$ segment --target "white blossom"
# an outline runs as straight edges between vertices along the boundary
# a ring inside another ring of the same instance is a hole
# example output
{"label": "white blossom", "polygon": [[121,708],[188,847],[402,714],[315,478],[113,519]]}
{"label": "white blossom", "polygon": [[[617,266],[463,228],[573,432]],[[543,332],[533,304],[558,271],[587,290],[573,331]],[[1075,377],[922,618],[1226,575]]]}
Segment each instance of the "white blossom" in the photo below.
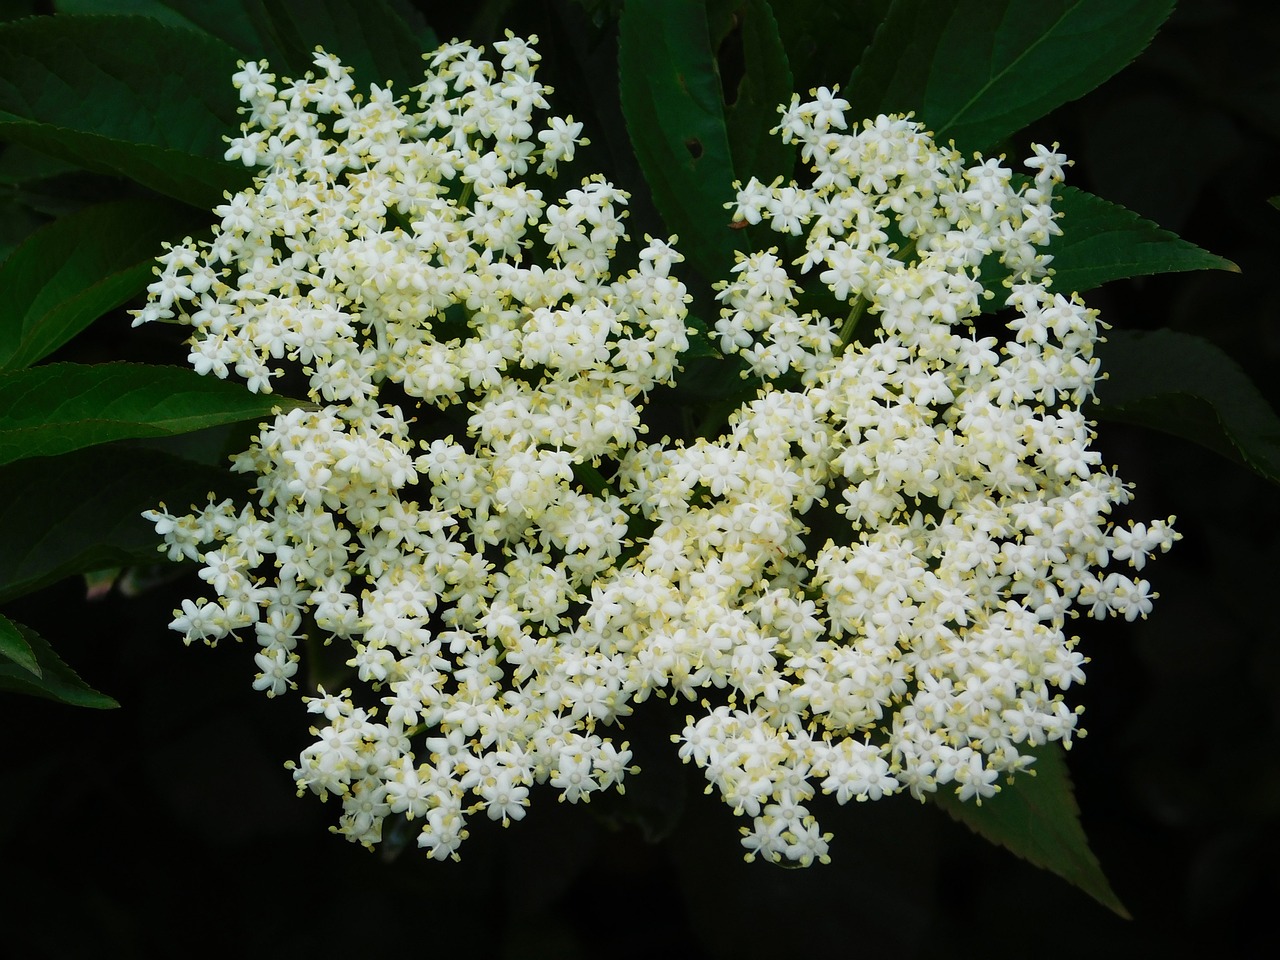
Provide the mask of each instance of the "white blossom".
{"label": "white blossom", "polygon": [[[678,751],[739,816],[747,858],[827,863],[830,839],[805,805],[820,789],[842,803],[945,790],[980,803],[1033,761],[1032,748],[1078,734],[1078,714],[1062,693],[1084,680],[1086,659],[1066,630],[1071,615],[1146,617],[1155,594],[1131,573],[1178,538],[1169,521],[1114,525],[1130,489],[1102,467],[1082,410],[1101,372],[1094,352],[1103,324],[1077,297],[1051,289],[1046,245],[1060,233],[1051,204],[1068,162],[1053,148],[1034,147],[1034,187],[1021,188],[1001,157],[966,161],[908,117],[846,118],[847,102],[825,87],[785,105],[777,132],[812,168],[807,182],[736,185],[735,218],[799,238],[805,252],[792,264],[774,248],[743,253],[718,290],[717,341],[759,384],[718,434],[681,442],[648,438],[646,409],[656,388],[674,383],[690,339],[676,241],[646,238],[631,269],[626,194],[596,174],[552,197],[526,182],[527,173],[558,174],[586,142],[573,118],[542,117],[553,91],[538,81],[536,42],[509,36],[496,44],[497,65],[466,42],[441,46],[408,98],[377,86],[359,95],[347,68],[322,50],[303,79],[276,78],[261,61],[234,75],[247,120],[226,154],[258,170],[253,185],[217,207],[212,240],[167,247],[136,323],[175,319],[192,327],[190,362],[202,374],[243,377],[249,389],[269,393],[286,374],[304,381],[309,404],[275,413],[232,467],[255,478],[253,502],[146,512],[170,557],[195,560],[215,600],[184,600],[170,626],[188,641],[254,636],[257,689],[276,697],[302,683],[307,634],[342,648],[346,689],[306,691],[314,740],[291,765],[298,790],[338,798],[338,833],[367,846],[379,843],[387,816],[412,820],[428,857],[456,857],[476,811],[505,825],[525,817],[534,784],[548,784],[570,803],[625,785],[633,752],[606,733],[650,697],[703,704],[677,737]],[[1005,333],[992,337],[980,311],[1004,305]],[[799,306],[838,302],[843,316]]]}

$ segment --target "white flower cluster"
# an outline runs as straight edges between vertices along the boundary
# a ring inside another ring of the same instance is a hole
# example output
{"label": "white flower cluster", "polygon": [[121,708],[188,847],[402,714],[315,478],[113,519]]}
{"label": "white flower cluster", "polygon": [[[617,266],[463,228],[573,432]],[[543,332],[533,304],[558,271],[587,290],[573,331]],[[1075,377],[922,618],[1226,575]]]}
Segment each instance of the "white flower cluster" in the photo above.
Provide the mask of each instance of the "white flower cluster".
{"label": "white flower cluster", "polygon": [[[1129,493],[1088,448],[1093,434],[1079,410],[1097,377],[1095,314],[1049,290],[1043,247],[1058,230],[1051,205],[1065,157],[1037,147],[1034,184],[1022,187],[993,159],[968,168],[906,118],[883,117],[845,134],[844,102],[825,89],[785,109],[781,132],[813,168],[812,183],[741,187],[737,217],[803,240],[794,265],[776,249],[744,256],[720,290],[719,342],[766,382],[720,437],[646,443],[642,409],[654,386],[672,383],[687,345],[685,288],[670,272],[681,258],[669,243],[649,240],[632,271],[617,274],[627,195],[595,176],[553,201],[532,186],[572,157],[582,128],[570,118],[535,120],[547,104],[532,42],[510,36],[494,45],[497,66],[463,42],[441,47],[409,99],[375,87],[362,99],[343,66],[321,51],[316,74],[279,85],[263,64],[246,64],[235,79],[249,119],[227,154],[259,169],[253,186],[220,206],[213,241],[170,247],[138,318],[190,324],[193,366],[268,392],[286,359],[298,365],[314,407],[280,412],[234,465],[256,477],[256,503],[213,502],[187,516],[149,511],[171,557],[196,560],[216,599],[183,602],[171,626],[189,641],[252,636],[257,642],[255,687],[273,696],[292,688],[305,650],[315,739],[292,766],[298,787],[341,802],[340,834],[371,846],[392,814],[422,823],[417,842],[434,858],[456,857],[470,815],[521,820],[533,785],[547,782],[572,803],[624,782],[632,754],[602,734],[651,694],[703,703],[678,739],[679,751],[754,828],[743,830],[748,855],[807,864],[828,859],[828,839],[805,806],[819,788],[842,802],[947,788],[979,801],[1033,761],[1026,748],[1072,736],[1078,718],[1059,692],[1082,679],[1083,658],[1063,629],[1076,608],[1135,618],[1151,608],[1147,583],[1106,567],[1114,559],[1135,568],[1177,538],[1166,522],[1117,529],[1108,517]],[[983,269],[1006,276],[1007,334],[980,336]],[[325,691],[314,639],[340,646],[352,690]],[[829,304],[851,304],[844,321],[796,309],[821,287]],[[874,334],[854,339],[862,315],[876,318]],[[821,268],[808,295],[798,280]]]}
{"label": "white flower cluster", "polygon": [[263,64],[246,64],[235,78],[249,120],[227,154],[261,168],[253,187],[227,200],[212,242],[171,247],[137,322],[174,318],[193,326],[191,362],[202,373],[243,376],[251,390],[269,391],[280,359],[302,365],[315,408],[281,412],[234,465],[257,476],[257,504],[237,509],[227,500],[186,518],[150,512],[172,555],[195,559],[218,598],[184,604],[171,625],[191,642],[250,633],[258,643],[256,687],[273,696],[293,687],[305,639],[316,634],[351,646],[347,667],[377,698],[358,704],[349,690],[308,700],[322,721],[294,770],[299,786],[342,799],[341,833],[364,844],[377,842],[388,813],[424,820],[418,843],[439,859],[455,853],[475,807],[502,822],[523,818],[530,785],[547,780],[572,802],[623,781],[631,752],[594,731],[627,709],[622,658],[588,629],[573,630],[570,612],[615,567],[626,542],[628,514],[595,468],[636,441],[645,393],[672,378],[687,341],[685,289],[668,271],[681,257],[665,242],[650,241],[626,275],[610,274],[624,230],[626,194],[594,176],[552,201],[526,182],[571,158],[582,126],[550,117],[535,135],[535,117],[550,90],[537,81],[534,44],[511,36],[495,45],[500,67],[467,44],[453,43],[431,55],[425,80],[407,101],[376,87],[362,100],[342,64],[320,51],[317,74],[278,86]]}
{"label": "white flower cluster", "polygon": [[[776,248],[739,257],[732,280],[720,285],[722,350],[739,353],[767,387],[739,412],[726,439],[641,457],[633,501],[658,523],[643,560],[647,570],[670,579],[684,607],[649,622],[648,645],[676,649],[700,681],[733,689],[730,701],[687,723],[680,755],[703,768],[710,787],[755,824],[742,830],[748,855],[804,862],[826,858],[827,839],[804,806],[819,787],[842,803],[908,790],[919,799],[943,786],[979,803],[1034,760],[1028,749],[1057,739],[1069,744],[1078,718],[1059,693],[1085,676],[1066,622],[1081,606],[1094,615],[1147,616],[1153,597],[1146,582],[1106,567],[1112,558],[1136,569],[1178,539],[1167,521],[1116,529],[1108,516],[1130,493],[1089,448],[1093,430],[1080,411],[1098,376],[1096,315],[1077,300],[1050,292],[1043,246],[1058,232],[1051,204],[1066,158],[1040,146],[1027,164],[1036,174],[1024,187],[995,159],[966,165],[906,117],[882,116],[846,133],[845,102],[823,88],[783,109],[782,138],[799,143],[813,182],[739,186],[736,219],[803,238],[803,253],[789,265]],[[1006,277],[1003,305],[1013,313],[1002,338],[980,335],[982,303],[996,295],[982,284],[983,272]],[[796,310],[805,292],[787,267],[817,276],[828,303],[853,302],[844,321]],[[878,324],[864,340],[853,339],[863,314]]]}

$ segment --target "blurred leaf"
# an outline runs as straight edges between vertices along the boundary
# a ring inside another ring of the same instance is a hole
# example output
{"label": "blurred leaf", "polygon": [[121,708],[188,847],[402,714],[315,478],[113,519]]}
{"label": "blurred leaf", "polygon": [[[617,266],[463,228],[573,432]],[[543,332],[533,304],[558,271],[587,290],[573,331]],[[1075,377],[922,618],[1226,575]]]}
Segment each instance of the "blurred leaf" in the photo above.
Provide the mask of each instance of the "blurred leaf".
{"label": "blurred leaf", "polygon": [[0,305],[0,371],[19,369],[36,362],[63,345],[101,315],[140,292],[149,281],[162,240],[178,238],[193,224],[192,211],[169,201],[137,199],[105,203],[71,214],[34,233],[0,266],[0,287],[6,294]]}
{"label": "blurred leaf", "polygon": [[723,66],[730,46],[742,72],[734,90],[728,89],[728,78],[722,74],[726,101],[725,116],[736,179],[746,183],[753,175],[767,185],[777,176],[790,176],[795,160],[795,150],[769,131],[778,124],[778,105],[789,101],[793,90],[791,72],[772,11],[766,0],[731,0],[731,17],[726,35],[712,36],[713,47],[720,52],[719,59]]}
{"label": "blurred leaf", "polygon": [[978,805],[972,801],[961,801],[950,790],[940,790],[930,798],[951,816],[977,834],[1037,866],[1053,872],[1126,920],[1129,914],[1110,886],[1089,846],[1079,819],[1079,813],[1062,749],[1057,743],[1032,751],[1037,758],[1033,767],[1034,775],[1020,774],[1014,781],[1003,784],[1000,793]]}
{"label": "blurred leaf", "polygon": [[1146,46],[1172,10],[1176,0],[960,0],[945,5],[926,0],[896,0],[858,66],[845,93],[856,117],[914,111],[941,143],[953,139],[965,150],[985,150],[1053,109],[1092,90],[1130,63]]}
{"label": "blurred leaf", "polygon": [[0,663],[0,689],[48,698],[70,705],[98,709],[118,708],[119,704],[114,699],[91,688],[68,666],[61,660],[44,638],[26,626],[9,621],[20,633],[33,652],[40,668],[40,675],[36,676],[16,665]]}
{"label": "blurred leaf", "polygon": [[108,596],[123,573],[122,568],[113,567],[100,570],[86,572],[83,576],[85,584],[85,599],[89,601],[96,601]]}
{"label": "blurred leaf", "polygon": [[725,203],[732,200],[733,165],[719,80],[710,42],[704,4],[679,0],[630,1],[625,5],[620,23],[619,64],[621,102],[632,144],[658,209],[670,230],[679,235],[681,252],[709,279],[726,275],[733,261],[734,245]]}
{"label": "blurred leaf", "polygon": [[1268,202],[1276,209],[1280,210],[1280,196],[1275,196],[1268,199]]}
{"label": "blurred leaf", "polygon": [[1112,280],[1155,274],[1212,269],[1240,272],[1234,263],[1210,253],[1143,218],[1128,209],[1081,190],[1063,186],[1055,202],[1055,209],[1063,215],[1059,222],[1064,235],[1053,240],[1048,249],[1053,256],[1053,288],[1062,293],[1083,292]]}
{"label": "blurred leaf", "polygon": [[1245,465],[1272,482],[1280,483],[1280,419],[1242,369],[1216,345],[1199,337],[1170,330],[1143,332],[1111,330],[1098,349],[1106,379],[1098,384],[1096,416],[1139,425],[1181,437]]}
{"label": "blurred leaf", "polygon": [[620,17],[623,4],[623,0],[577,0],[594,27],[601,30],[611,21],[617,21]]}
{"label": "blurred leaf", "polygon": [[141,514],[166,500],[184,511],[189,504],[205,502],[209,492],[238,493],[247,486],[244,478],[224,470],[200,465],[154,450],[111,445],[53,457],[28,460],[0,466],[0,528],[6,532],[0,540],[0,601],[12,599],[68,576],[109,567],[154,563],[161,558],[153,525],[142,518]]}
{"label": "blurred leaf", "polygon": [[0,0],[0,20],[6,21],[35,15],[41,12],[43,5],[42,0]]}
{"label": "blurred leaf", "polygon": [[37,678],[42,677],[42,669],[29,642],[25,638],[20,626],[2,615],[0,615],[0,654]]}
{"label": "blurred leaf", "polygon": [[510,17],[510,12],[518,0],[479,0],[470,4],[465,8],[468,15],[464,21],[465,25],[456,31],[474,44],[488,46],[502,37],[504,28]]}
{"label": "blurred leaf", "polygon": [[[394,81],[397,91],[403,95],[409,86],[422,82],[424,65],[421,56],[438,46],[434,33],[406,5],[374,0],[353,4],[346,0],[249,0],[260,33],[281,51],[295,76],[312,67],[312,55],[317,44],[339,58],[345,66],[353,67],[357,90],[367,90],[372,83],[384,87],[388,81]],[[415,22],[409,22],[397,12],[397,8],[408,12]],[[278,71],[284,65],[273,63]]]}
{"label": "blurred leaf", "polygon": [[169,196],[208,209],[228,190],[234,191],[249,179],[245,169],[224,161],[224,136],[238,132],[237,98],[230,82],[237,58],[231,47],[197,32],[169,27],[147,17],[88,17],[59,16],[33,18],[0,25],[0,138],[21,143],[91,170],[124,176]]}
{"label": "blurred leaf", "polygon": [[835,5],[828,0],[773,0],[772,7],[795,80],[795,90],[803,94],[815,87],[840,85],[845,89],[849,77],[892,5],[891,0],[845,0]]}
{"label": "blurred leaf", "polygon": [[284,397],[251,393],[240,384],[200,375],[188,368],[129,363],[92,365],[58,363],[0,375],[0,464],[36,457],[44,457],[115,440],[174,435],[221,424],[270,417],[273,408],[291,408],[304,403]]}

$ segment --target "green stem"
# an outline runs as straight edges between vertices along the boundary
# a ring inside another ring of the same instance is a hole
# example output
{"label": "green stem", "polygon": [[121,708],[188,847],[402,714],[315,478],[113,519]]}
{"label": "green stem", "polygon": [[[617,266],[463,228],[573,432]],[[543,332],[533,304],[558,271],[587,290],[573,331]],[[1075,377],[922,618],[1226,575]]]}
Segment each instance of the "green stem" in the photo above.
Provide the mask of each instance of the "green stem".
{"label": "green stem", "polygon": [[840,347],[842,351],[851,343],[860,319],[866,311],[868,303],[866,298],[859,295],[854,301],[851,309],[842,326],[840,333]]}
{"label": "green stem", "polygon": [[[860,294],[853,302],[850,312],[845,320],[840,332],[840,346],[842,350],[852,342],[857,326],[869,305],[868,297]],[[898,260],[907,265],[916,254],[916,239],[912,237],[899,253]]]}

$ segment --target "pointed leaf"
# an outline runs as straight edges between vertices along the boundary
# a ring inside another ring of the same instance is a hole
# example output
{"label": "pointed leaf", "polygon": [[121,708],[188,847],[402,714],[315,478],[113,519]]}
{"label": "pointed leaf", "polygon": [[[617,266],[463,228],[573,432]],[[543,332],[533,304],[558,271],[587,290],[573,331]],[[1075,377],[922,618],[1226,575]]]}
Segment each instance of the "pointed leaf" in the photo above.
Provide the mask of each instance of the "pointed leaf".
{"label": "pointed leaf", "polygon": [[38,679],[42,676],[42,669],[30,644],[23,635],[19,625],[0,614],[0,655],[16,664]]}
{"label": "pointed leaf", "polygon": [[164,501],[184,510],[191,503],[205,503],[209,492],[238,493],[245,488],[244,478],[221,469],[199,465],[155,450],[114,445],[54,457],[26,460],[0,467],[0,577],[0,603],[68,576],[109,567],[156,562],[160,557],[154,527],[140,515]]}
{"label": "pointed leaf", "polygon": [[1144,49],[1173,8],[1175,0],[965,0],[944,4],[923,0],[897,0],[852,77],[846,94],[857,117],[914,111],[942,143],[954,139],[964,150],[984,150],[1059,106],[1086,94],[1123,68]]}
{"label": "pointed leaf", "polygon": [[39,666],[39,675],[34,675],[16,664],[0,663],[0,689],[48,698],[70,705],[98,709],[118,708],[120,704],[112,698],[91,688],[68,666],[56,654],[46,640],[33,630],[21,624],[6,621],[19,631],[27,645],[32,649]]}
{"label": "pointed leaf", "polygon": [[1053,289],[1065,293],[1086,291],[1112,280],[1165,273],[1211,269],[1239,272],[1239,267],[1230,261],[1212,254],[1145,219],[1123,207],[1081,190],[1063,187],[1054,208],[1063,214],[1060,224],[1064,236],[1054,239],[1048,249],[1053,258]]}
{"label": "pointed leaf", "polygon": [[1144,426],[1187,439],[1245,465],[1272,482],[1280,483],[1280,418],[1240,367],[1216,345],[1196,336],[1169,330],[1142,332],[1111,330],[1098,351],[1106,378],[1098,386],[1096,416]]}
{"label": "pointed leaf", "polygon": [[0,375],[0,464],[28,458],[49,456],[113,440],[174,435],[216,425],[270,417],[274,408],[292,408],[304,402],[271,395],[252,394],[239,384],[199,375],[187,368],[127,363],[84,365],[61,363]]}
{"label": "pointed leaf", "polygon": [[656,205],[669,228],[680,237],[680,249],[706,277],[725,276],[733,261],[733,239],[725,204],[733,199],[734,171],[717,68],[712,52],[704,4],[685,0],[629,0],[620,19],[619,64],[621,102],[632,144]]}
{"label": "pointed leaf", "polygon": [[169,196],[205,208],[212,207],[226,190],[237,190],[250,179],[244,168],[224,161],[224,137],[239,130],[238,99],[229,79],[236,69],[237,53],[221,42],[195,31],[169,27],[147,17],[54,16],[33,18],[0,25],[0,137],[38,149],[91,170],[124,176]]}
{"label": "pointed leaf", "polygon": [[141,291],[152,278],[152,268],[162,240],[179,237],[198,224],[189,208],[162,199],[116,201],[91,207],[65,217],[33,233],[0,267],[0,287],[6,294],[0,305],[0,371],[20,369],[41,359],[71,339],[93,321]]}
{"label": "pointed leaf", "polygon": [[971,801],[961,801],[949,791],[940,790],[932,799],[953,818],[989,841],[1003,847],[1034,865],[1053,872],[1120,916],[1128,918],[1128,913],[1111,888],[1089,846],[1079,819],[1079,813],[1062,749],[1057,743],[1030,752],[1035,753],[1034,776],[1023,774],[1003,786],[998,794],[979,805]]}

